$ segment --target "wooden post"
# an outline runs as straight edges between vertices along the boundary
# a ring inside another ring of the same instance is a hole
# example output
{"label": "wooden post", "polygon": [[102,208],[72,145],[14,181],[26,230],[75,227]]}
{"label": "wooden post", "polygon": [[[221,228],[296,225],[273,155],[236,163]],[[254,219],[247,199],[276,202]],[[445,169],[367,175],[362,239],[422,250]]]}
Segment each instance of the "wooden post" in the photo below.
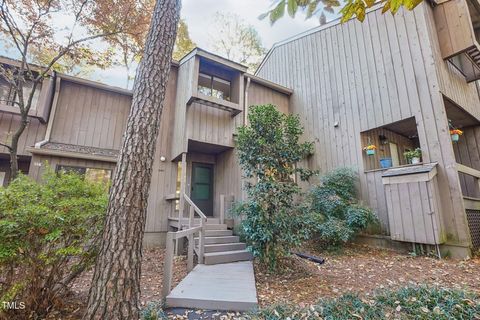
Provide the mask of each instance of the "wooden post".
{"label": "wooden post", "polygon": [[205,230],[206,218],[201,218],[200,221],[201,231],[200,229],[199,236],[198,256],[198,262],[199,264],[203,264],[204,262],[204,254],[205,234]]}
{"label": "wooden post", "polygon": [[174,253],[174,248],[175,244],[174,240],[175,232],[168,232],[166,242],[166,251],[164,261],[165,259],[164,266],[163,282],[162,295],[164,299],[170,292],[172,280],[173,265]]}
{"label": "wooden post", "polygon": [[[188,236],[188,242],[187,263],[187,271],[190,272],[193,268],[194,245],[194,235],[192,234]],[[195,227],[194,226],[194,211],[195,211],[194,207],[190,205],[189,216],[189,228]]]}
{"label": "wooden post", "polygon": [[195,209],[194,207],[190,205],[189,216],[189,228],[195,227],[194,226],[194,213]]}
{"label": "wooden post", "polygon": [[225,218],[225,196],[226,195],[222,194],[220,196],[220,224],[224,224]]}
{"label": "wooden post", "polygon": [[187,271],[190,272],[193,268],[194,247],[194,234],[190,234],[188,237],[188,243],[187,262]]}
{"label": "wooden post", "polygon": [[186,153],[182,153],[181,172],[180,189],[179,210],[179,227],[182,223],[183,217],[184,216],[185,202],[184,196],[186,191],[186,176],[187,168]]}

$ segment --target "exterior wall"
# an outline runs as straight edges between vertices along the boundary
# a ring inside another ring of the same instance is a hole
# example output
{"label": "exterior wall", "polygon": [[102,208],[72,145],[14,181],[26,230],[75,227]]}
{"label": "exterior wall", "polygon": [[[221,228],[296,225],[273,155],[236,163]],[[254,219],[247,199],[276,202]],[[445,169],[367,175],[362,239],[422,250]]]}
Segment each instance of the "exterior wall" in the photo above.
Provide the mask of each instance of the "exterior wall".
{"label": "exterior wall", "polygon": [[122,138],[131,104],[131,96],[100,89],[94,87],[68,81],[65,80],[60,82],[60,88],[50,141],[61,143],[109,149],[120,149]]}
{"label": "exterior wall", "polygon": [[[442,98],[440,93],[434,56],[431,47],[431,24],[428,5],[424,2],[412,12],[400,11],[394,16],[388,14],[382,15],[380,10],[369,12],[363,24],[353,20],[343,24],[336,22],[321,27],[317,31],[281,44],[274,48],[258,71],[259,76],[293,89],[294,93],[291,98],[291,112],[299,114],[306,130],[306,138],[315,142],[315,152],[310,165],[324,172],[343,166],[353,166],[359,168],[361,197],[378,212],[379,218],[386,217],[385,190],[382,186],[379,173],[364,173],[362,147],[360,132],[415,116],[424,162],[439,162],[438,182],[449,243],[464,246],[470,243],[457,171]],[[336,121],[340,126],[334,128]]]}
{"label": "exterior wall", "polygon": [[[464,133],[460,140],[454,144],[455,155],[457,162],[464,165],[477,170],[480,170],[480,150],[479,146],[480,138],[480,126],[476,126],[463,129]],[[479,188],[475,178],[464,174],[460,172],[460,178],[461,188],[464,195],[470,197],[480,198]]]}
{"label": "exterior wall", "polygon": [[254,105],[272,104],[277,106],[278,110],[284,113],[289,114],[289,96],[287,95],[271,89],[255,82],[251,82],[250,86],[248,90],[248,96],[247,107]]}
{"label": "exterior wall", "polygon": [[[46,124],[42,124],[37,118],[29,118],[30,121],[21,137],[20,137],[18,149],[18,154],[22,156],[31,156],[31,154],[25,150],[26,148],[32,146],[37,142],[43,139],[45,135],[46,128]],[[11,137],[15,132],[19,126],[21,119],[19,115],[7,113],[0,112],[0,142],[4,143],[4,142],[8,143],[11,141]],[[0,147],[0,153],[8,154],[8,150],[4,147]]]}
{"label": "exterior wall", "polygon": [[198,69],[199,62],[197,57],[192,57],[179,66],[178,71],[178,86],[176,91],[175,110],[173,132],[173,140],[174,142],[171,148],[170,158],[172,159],[177,157],[182,153],[187,151],[187,141],[185,136],[187,104],[188,100],[192,97],[193,89],[197,87]]}
{"label": "exterior wall", "polygon": [[[232,117],[230,112],[218,109],[198,103],[193,103],[187,108],[186,125],[186,133],[187,139],[219,145],[233,147],[233,134],[235,131],[235,119]],[[236,117],[241,118],[238,114]]]}

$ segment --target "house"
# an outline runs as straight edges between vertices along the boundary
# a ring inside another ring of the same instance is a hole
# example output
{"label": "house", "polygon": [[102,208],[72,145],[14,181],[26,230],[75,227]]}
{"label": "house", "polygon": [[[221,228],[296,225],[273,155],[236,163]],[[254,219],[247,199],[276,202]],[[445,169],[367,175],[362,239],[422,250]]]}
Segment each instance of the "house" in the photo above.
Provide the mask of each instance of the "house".
{"label": "house", "polygon": [[[380,219],[382,236],[372,237],[366,241],[378,243],[393,240],[436,252],[441,255],[467,257],[480,248],[480,198],[479,189],[480,167],[480,106],[478,82],[480,78],[480,3],[476,0],[423,1],[412,13],[401,9],[396,15],[382,14],[380,4],[369,11],[363,23],[353,20],[343,24],[334,21],[279,43],[272,48],[256,72],[257,76],[293,89],[289,111],[299,114],[306,129],[305,138],[315,142],[315,153],[309,161],[309,166],[325,172],[340,166],[352,166],[359,169],[361,198],[373,208]],[[403,152],[418,148],[422,149],[422,164],[408,166]],[[452,142],[450,129],[460,129],[465,132],[458,142]],[[372,143],[378,148],[375,155],[369,156],[361,149]]]}
{"label": "house", "polygon": [[[206,264],[250,259],[251,255],[245,249],[245,245],[224,225],[225,213],[233,201],[243,198],[241,173],[234,150],[236,128],[245,123],[249,105],[275,103],[282,112],[288,112],[291,90],[248,73],[246,67],[200,49],[195,49],[178,62],[172,62],[171,69],[158,138],[149,197],[144,244],[148,246],[165,246],[166,231],[181,229],[187,221],[181,218],[189,216],[183,193],[190,198],[208,219],[208,235],[222,236],[206,242],[215,253],[210,258],[207,245]],[[29,124],[22,137],[19,150],[21,170],[37,180],[41,178],[46,165],[56,170],[73,170],[85,175],[87,179],[108,180],[113,176],[131,104],[131,91],[59,73],[54,73],[43,81],[35,96]],[[0,114],[0,142],[6,142],[17,127],[19,119],[19,110],[8,101],[13,101],[12,89],[4,79],[0,86]],[[5,184],[9,175],[9,163],[8,150],[0,148],[0,183]],[[4,59],[0,62],[6,65],[15,65],[15,61]]]}
{"label": "house", "polygon": [[[254,75],[248,74],[246,67],[197,48],[172,66],[157,144],[144,238],[146,246],[165,245],[167,231],[189,228],[207,218],[206,238],[201,246],[206,250],[198,253],[209,264],[248,259],[245,247],[225,226],[226,215],[232,202],[245,198],[241,171],[235,153],[235,132],[237,127],[247,123],[248,106],[272,102],[283,112],[299,114],[305,129],[305,139],[315,142],[315,152],[304,165],[327,172],[337,167],[350,166],[358,168],[360,197],[376,211],[381,226],[375,235],[362,237],[362,241],[386,245],[393,243],[433,250],[443,256],[467,257],[480,248],[480,103],[478,83],[480,76],[480,4],[475,0],[448,0],[421,3],[413,12],[401,10],[394,16],[382,13],[379,5],[368,12],[364,23],[334,21],[276,44],[270,51]],[[20,161],[22,170],[38,180],[47,163],[56,170],[76,170],[93,179],[110,179],[113,174],[131,101],[130,91],[62,74],[53,74],[46,78],[38,92],[30,123],[21,140]],[[0,103],[0,141],[7,141],[19,118],[14,107]],[[403,153],[421,147],[422,163],[413,165],[408,163]],[[0,147],[0,178],[8,176],[8,151]],[[454,128],[465,131],[458,142],[453,142],[449,131]],[[363,149],[369,143],[378,148],[374,155],[367,155]],[[8,84],[1,82],[0,97],[9,94]]]}

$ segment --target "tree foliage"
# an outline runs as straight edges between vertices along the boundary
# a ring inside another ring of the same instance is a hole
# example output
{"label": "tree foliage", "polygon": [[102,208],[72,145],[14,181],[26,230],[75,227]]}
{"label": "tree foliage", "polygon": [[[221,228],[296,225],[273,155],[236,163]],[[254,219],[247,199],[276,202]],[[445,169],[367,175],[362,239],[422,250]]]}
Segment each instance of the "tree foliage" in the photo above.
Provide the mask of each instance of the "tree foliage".
{"label": "tree foliage", "polygon": [[339,168],[327,174],[321,178],[321,184],[312,188],[309,195],[311,210],[316,222],[313,226],[313,231],[318,234],[321,241],[327,246],[338,246],[350,240],[360,231],[366,229],[368,225],[377,221],[376,217],[373,212],[369,208],[358,203],[357,196],[357,174],[353,169],[347,168]]}
{"label": "tree foliage", "polygon": [[[7,188],[0,188],[0,301],[23,301],[26,308],[21,315],[17,311],[15,315],[23,319],[43,317],[61,298],[68,290],[68,286],[84,269],[93,264],[108,199],[108,186],[87,181],[79,175],[70,173],[57,174],[49,170],[43,177],[42,183],[38,183],[23,175],[19,175]],[[8,317],[12,319],[14,315],[9,313]]]}
{"label": "tree foliage", "polygon": [[248,200],[237,205],[234,211],[243,217],[242,223],[243,233],[252,252],[257,257],[271,269],[275,269],[279,258],[288,254],[292,248],[302,243],[309,236],[308,208],[300,203],[298,197],[302,193],[293,176],[298,175],[302,180],[306,180],[315,172],[297,167],[297,163],[304,159],[313,152],[313,144],[309,142],[300,143],[299,139],[303,132],[298,116],[292,115],[286,115],[280,112],[272,105],[250,107],[248,117],[249,125],[238,129],[237,146],[240,163],[246,178],[251,180],[245,186],[248,196]]}
{"label": "tree foliage", "polygon": [[321,25],[326,22],[325,12],[333,14],[337,8],[342,17],[340,21],[345,22],[353,18],[363,22],[365,18],[366,10],[380,3],[383,4],[383,13],[390,11],[394,15],[402,6],[409,10],[413,10],[423,0],[383,0],[379,1],[369,0],[348,0],[344,1],[334,0],[272,0],[273,8],[267,12],[259,16],[259,19],[264,19],[268,17],[272,25],[281,18],[285,16],[286,11],[290,17],[294,18],[298,11],[304,11],[307,19],[315,16],[319,16]]}
{"label": "tree foliage", "polygon": [[192,41],[189,34],[187,22],[183,19],[180,19],[179,23],[178,28],[173,55],[173,59],[179,60],[196,47],[196,43]]}
{"label": "tree foliage", "polygon": [[214,33],[210,35],[211,42],[210,45],[217,54],[225,56],[228,59],[239,63],[248,66],[250,71],[254,72],[263,58],[266,51],[262,44],[262,41],[258,33],[253,26],[246,23],[237,14],[226,14],[217,12],[215,16]]}

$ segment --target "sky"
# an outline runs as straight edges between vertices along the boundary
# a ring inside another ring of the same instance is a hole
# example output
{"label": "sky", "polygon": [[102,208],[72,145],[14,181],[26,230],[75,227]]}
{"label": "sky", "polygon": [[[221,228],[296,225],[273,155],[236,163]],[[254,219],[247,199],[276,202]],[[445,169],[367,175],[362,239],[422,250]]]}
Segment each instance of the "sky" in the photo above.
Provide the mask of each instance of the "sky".
{"label": "sky", "polygon": [[[259,21],[258,16],[269,10],[272,2],[269,0],[184,0],[182,6],[181,17],[185,19],[189,29],[190,36],[197,46],[204,49],[209,50],[210,39],[212,35],[211,31],[215,13],[217,12],[238,14],[246,23],[253,25],[259,34],[264,46],[268,49],[272,47],[274,43],[284,40],[319,25],[318,19],[314,18],[305,21],[305,14],[298,14],[294,20],[287,16],[277,22],[272,27],[267,19]],[[125,87],[126,83],[126,77],[124,67],[119,66],[96,72],[93,76],[94,79],[116,86]]]}
{"label": "sky", "polygon": [[[198,47],[208,50],[212,50],[210,47],[213,35],[212,31],[214,22],[214,17],[217,12],[237,14],[244,22],[253,26],[257,31],[262,41],[265,48],[269,49],[277,42],[281,41],[315,27],[319,25],[318,17],[306,20],[304,13],[299,13],[294,20],[287,15],[278,21],[272,26],[268,20],[259,20],[258,16],[266,12],[271,8],[272,0],[182,0],[182,6],[181,17],[186,20],[192,40],[196,43]],[[127,78],[126,69],[121,66],[114,66],[104,70],[97,70],[89,76],[89,79],[120,87],[126,87],[127,83]],[[10,52],[1,46],[0,42],[0,54],[17,58],[14,53]],[[59,22],[60,21],[69,19],[56,19],[60,30],[63,24],[69,25],[69,21]],[[327,17],[327,20],[333,19],[333,16]],[[129,82],[131,87],[132,81]]]}

